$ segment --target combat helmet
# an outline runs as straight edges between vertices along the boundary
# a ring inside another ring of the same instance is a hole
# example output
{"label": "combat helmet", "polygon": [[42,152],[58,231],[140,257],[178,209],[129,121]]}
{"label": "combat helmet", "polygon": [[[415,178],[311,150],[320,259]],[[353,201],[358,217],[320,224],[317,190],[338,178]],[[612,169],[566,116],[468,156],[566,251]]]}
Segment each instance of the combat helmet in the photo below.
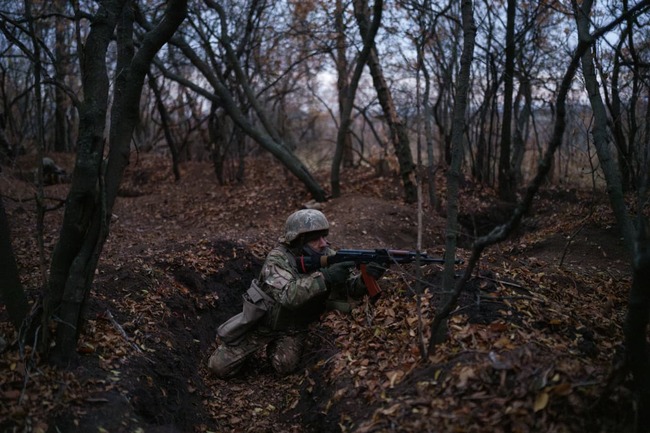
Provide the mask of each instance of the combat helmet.
{"label": "combat helmet", "polygon": [[326,236],[329,229],[329,224],[325,216],[321,211],[313,209],[303,209],[293,213],[287,218],[285,226],[285,233],[280,239],[281,242],[289,244],[301,235],[306,233],[323,231],[323,236]]}

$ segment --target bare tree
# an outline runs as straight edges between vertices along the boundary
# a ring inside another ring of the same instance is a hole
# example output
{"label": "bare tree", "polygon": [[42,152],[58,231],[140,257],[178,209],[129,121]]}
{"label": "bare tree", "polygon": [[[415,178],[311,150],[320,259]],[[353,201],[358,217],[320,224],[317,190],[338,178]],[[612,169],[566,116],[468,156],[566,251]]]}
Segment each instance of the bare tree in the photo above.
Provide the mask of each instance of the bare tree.
{"label": "bare tree", "polygon": [[150,73],[148,75],[148,81],[149,87],[153,93],[155,98],[155,105],[158,111],[163,132],[172,157],[172,170],[177,181],[180,179],[179,158],[179,151],[175,139],[171,130],[172,126],[169,114],[163,100],[162,93],[158,85],[154,76]]}
{"label": "bare tree", "polygon": [[[205,59],[179,35],[170,42],[181,51],[212,87],[212,91],[207,91],[195,82],[173,72],[162,65],[158,64],[165,75],[209,100],[217,102],[239,128],[275,157],[297,178],[301,181],[317,201],[326,201],[326,195],[324,190],[305,166],[280,136],[251,85],[245,71],[240,63],[228,32],[228,22],[226,12],[220,4],[212,0],[205,0],[211,9],[219,15],[219,33],[216,35],[224,52],[224,59],[236,78],[237,90],[254,113],[256,121],[260,126],[253,122],[242,109],[242,104],[238,103],[225,80],[224,75]],[[211,62],[218,61],[212,57]]]}
{"label": "bare tree", "polygon": [[[633,273],[633,280],[629,296],[628,312],[625,323],[626,360],[624,368],[633,373],[638,405],[636,424],[636,432],[650,432],[650,374],[647,368],[650,359],[648,355],[647,328],[650,311],[650,247],[645,218],[642,212],[644,205],[644,193],[646,189],[647,167],[643,169],[643,181],[640,185],[638,227],[635,228],[625,201],[623,183],[623,178],[628,171],[627,163],[623,169],[611,154],[610,149],[607,113],[599,88],[596,72],[594,55],[591,50],[586,50],[581,59],[584,78],[594,116],[592,132],[594,142],[607,184],[607,190],[612,208],[622,236],[631,258]],[[579,4],[574,0],[572,3],[580,41],[586,44],[591,42],[592,38],[589,32],[591,24],[590,19],[593,1],[587,0]],[[640,2],[633,9],[650,4],[650,2]],[[614,136],[621,132],[614,127]],[[648,160],[645,156],[643,160],[647,164]],[[630,10],[626,6],[625,13]]]}
{"label": "bare tree", "polygon": [[[599,160],[608,185],[607,189],[611,205],[628,252],[632,253],[635,238],[633,224],[629,216],[623,192],[620,170],[610,152],[606,110],[599,89],[592,51],[587,49],[582,57],[582,68],[586,86],[594,117],[594,123],[592,133]],[[584,1],[580,6],[573,0],[574,13],[577,25],[579,39],[585,43],[590,43],[590,14],[593,0]]]}
{"label": "bare tree", "polygon": [[[452,135],[452,159],[447,178],[447,222],[445,232],[445,267],[443,277],[443,289],[447,290],[452,287],[453,281],[458,232],[458,212],[459,190],[466,124],[466,115],[470,82],[470,71],[474,52],[476,29],[473,14],[472,0],[463,0],[461,7],[461,14],[463,30],[463,45],[461,57],[461,66],[457,82],[453,112]],[[446,333],[446,325],[432,333],[432,341],[441,341]],[[436,313],[436,318],[440,315]]]}
{"label": "bare tree", "polygon": [[[414,176],[414,166],[406,124],[398,113],[389,87],[380,63],[377,47],[373,39],[371,45],[368,60],[368,65],[373,81],[379,102],[383,110],[390,133],[391,139],[399,165],[399,170],[404,190],[404,197],[406,202],[413,203],[417,200],[417,193]],[[355,0],[354,5],[357,22],[362,35],[368,34],[370,28],[367,15],[367,0]]]}
{"label": "bare tree", "polygon": [[523,164],[537,159],[541,143],[547,137],[534,134],[537,117],[544,118],[544,127],[552,121],[547,108],[557,93],[559,70],[564,68],[564,54],[568,49],[562,46],[559,23],[565,23],[565,18],[559,13],[553,3],[543,2],[537,3],[532,7],[525,7],[521,4],[511,5],[512,12],[488,0],[483,0],[476,5],[482,18],[473,68],[467,149],[471,176],[481,184],[499,188],[507,183],[509,192],[501,197],[511,199],[525,177],[522,173]]}
{"label": "bare tree", "polygon": [[70,104],[63,85],[69,68],[69,61],[68,48],[70,45],[66,42],[67,34],[66,18],[64,17],[65,5],[65,1],[61,0],[54,0],[53,6],[56,13],[55,22],[55,50],[54,54],[56,59],[54,63],[55,71],[55,79],[56,83],[61,83],[54,86],[55,101],[53,149],[58,152],[63,152],[71,150],[69,125],[67,118],[67,109]]}
{"label": "bare tree", "polygon": [[[463,286],[469,278],[484,248],[505,239],[519,223],[529,208],[534,196],[543,180],[550,170],[553,154],[561,144],[565,128],[566,98],[574,75],[581,61],[585,78],[585,82],[596,117],[602,120],[603,111],[602,102],[597,94],[592,56],[590,50],[596,38],[610,30],[623,20],[641,13],[647,9],[650,2],[641,2],[625,12],[619,17],[593,34],[589,33],[589,19],[592,3],[588,1],[579,5],[574,1],[574,13],[580,36],[579,43],[561,86],[556,106],[557,114],[553,135],[544,159],[541,161],[537,175],[526,191],[525,196],[507,223],[494,229],[490,234],[479,239],[474,244],[468,266],[447,303],[439,309],[432,323],[432,335],[437,336],[444,327],[444,323],[457,301]],[[629,369],[634,375],[638,406],[635,430],[641,432],[649,431],[650,425],[649,409],[650,405],[650,375],[646,369],[649,360],[647,348],[647,329],[650,306],[650,287],[647,283],[649,278],[650,264],[646,224],[643,216],[639,213],[639,229],[636,233],[636,241],[633,253],[633,282],[630,292],[628,313],[625,324],[626,358],[624,369]],[[616,202],[619,198],[618,174],[610,161],[600,161],[609,165],[605,168],[607,175],[611,201]],[[600,140],[599,156],[610,157],[605,151],[605,135],[595,121],[594,130],[594,141]],[[617,208],[620,204],[612,203],[618,221],[622,219]],[[432,337],[429,347],[430,352],[439,340]],[[646,186],[647,172],[644,171],[643,191]],[[640,193],[639,204],[644,203],[644,194]],[[633,227],[627,227],[634,234]],[[647,163],[647,157],[643,160]]]}
{"label": "bare tree", "polygon": [[576,53],[564,76],[558,99],[556,103],[556,118],[553,136],[543,160],[541,160],[535,178],[528,187],[524,198],[518,205],[508,222],[495,228],[487,235],[480,237],[473,243],[471,256],[461,277],[455,284],[453,293],[441,307],[437,309],[434,319],[431,324],[431,333],[432,337],[429,343],[429,352],[433,351],[434,347],[445,339],[446,321],[450,314],[457,304],[460,295],[466,283],[470,278],[485,248],[505,240],[519,224],[523,216],[527,212],[534,197],[551,167],[551,163],[555,152],[562,142],[565,128],[566,99],[578,66],[580,56],[589,46],[583,45],[578,48]]}
{"label": "bare tree", "polygon": [[[345,107],[354,103],[354,100],[350,101],[350,84],[349,63],[347,55],[347,47],[346,38],[347,28],[345,24],[345,6],[343,0],[335,0],[334,18],[335,40],[334,61],[337,74],[336,81],[338,97],[339,119],[339,125],[344,123],[342,117],[345,112]],[[342,164],[345,168],[353,166],[352,146],[352,133],[348,130],[343,137],[340,144],[342,147]]]}
{"label": "bare tree", "polygon": [[362,48],[357,59],[347,92],[344,99],[346,103],[341,105],[340,122],[336,142],[336,148],[332,163],[330,180],[333,197],[337,197],[341,195],[340,186],[340,168],[344,149],[344,145],[352,120],[352,112],[355,98],[360,79],[371,52],[374,39],[381,23],[383,4],[383,0],[376,0],[373,7],[373,11],[371,23],[368,27],[366,33],[362,35],[363,41]]}
{"label": "bare tree", "polygon": [[[426,169],[426,177],[430,204],[438,212],[442,209],[436,193],[435,176],[438,167],[435,154],[435,138],[433,129],[434,113],[431,100],[433,91],[433,84],[432,69],[426,61],[426,50],[428,46],[432,45],[437,38],[436,30],[445,14],[449,12],[452,7],[451,1],[443,5],[440,11],[434,9],[428,0],[421,1],[405,1],[403,5],[408,11],[416,25],[412,29],[407,31],[410,40],[412,40],[416,51],[416,69],[418,85],[418,89],[423,86],[421,98],[422,114],[419,118],[423,124],[419,126],[424,132],[425,147],[427,156]],[[420,162],[420,149],[418,149],[418,165]],[[423,84],[419,86],[421,73]],[[437,93],[443,93],[443,85]]]}
{"label": "bare tree", "polygon": [[[647,76],[647,40],[648,36],[647,21],[635,20],[629,18],[618,34],[618,39],[611,54],[605,49],[598,50],[599,55],[593,57],[598,73],[604,100],[609,114],[608,121],[610,125],[613,142],[616,148],[616,159],[620,170],[622,187],[624,192],[635,191],[641,183],[643,144],[643,125],[642,114],[645,89],[648,87]],[[623,12],[629,9],[629,2],[625,0],[619,5]]]}
{"label": "bare tree", "polygon": [[[81,123],[77,145],[78,153],[59,240],[52,255],[49,284],[43,300],[43,338],[40,349],[49,354],[52,363],[66,366],[74,355],[82,318],[81,313],[90,290],[98,260],[109,231],[110,218],[124,170],[128,163],[131,137],[138,120],[139,104],[143,83],[154,56],[171,37],[186,16],[186,0],[170,0],[164,13],[155,27],[144,36],[136,52],[133,39],[133,9],[127,0],[107,0],[100,4],[84,46],[82,67],[84,99],[80,109]],[[109,79],[106,61],[108,47],[116,28],[118,55],[112,108],[108,137],[108,158],[104,172],[103,156],[105,142],[106,116],[109,105]],[[50,325],[56,325],[52,334]],[[51,343],[54,338],[56,344],[52,347]]]}
{"label": "bare tree", "polygon": [[499,168],[499,194],[501,198],[509,201],[513,201],[515,197],[515,178],[512,173],[511,160],[512,124],[515,58],[515,22],[517,7],[515,0],[507,0],[507,18],[505,42],[504,96],[503,103],[503,114],[501,132]]}

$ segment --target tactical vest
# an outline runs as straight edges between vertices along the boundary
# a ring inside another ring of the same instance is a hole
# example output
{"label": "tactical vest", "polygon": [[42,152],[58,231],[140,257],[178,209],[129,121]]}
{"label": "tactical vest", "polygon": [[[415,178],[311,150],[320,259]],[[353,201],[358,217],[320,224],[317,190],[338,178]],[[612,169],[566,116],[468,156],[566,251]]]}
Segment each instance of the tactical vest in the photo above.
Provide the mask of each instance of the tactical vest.
{"label": "tactical vest", "polygon": [[[323,293],[313,297],[299,308],[295,310],[288,309],[279,303],[275,303],[269,312],[267,324],[272,330],[277,330],[281,331],[288,330],[300,330],[304,329],[312,322],[316,321],[325,310],[326,300],[328,296],[327,292],[323,290]],[[280,249],[288,260],[291,267],[297,272],[296,256],[284,245],[279,245]],[[263,289],[267,288],[262,284]]]}

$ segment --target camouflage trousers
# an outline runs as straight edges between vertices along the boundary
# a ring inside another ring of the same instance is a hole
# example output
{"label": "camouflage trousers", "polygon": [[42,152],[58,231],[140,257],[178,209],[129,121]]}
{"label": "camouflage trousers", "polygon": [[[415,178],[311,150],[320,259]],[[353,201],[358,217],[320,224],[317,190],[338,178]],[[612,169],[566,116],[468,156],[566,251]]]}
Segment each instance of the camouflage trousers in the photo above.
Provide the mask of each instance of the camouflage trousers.
{"label": "camouflage trousers", "polygon": [[266,347],[267,356],[274,370],[281,375],[289,374],[297,369],[302,353],[306,337],[306,332],[291,334],[271,334],[258,331],[253,331],[241,339],[235,344],[227,344],[222,342],[209,358],[208,367],[217,377],[224,378],[232,377],[238,373],[246,360],[253,356],[257,351]]}

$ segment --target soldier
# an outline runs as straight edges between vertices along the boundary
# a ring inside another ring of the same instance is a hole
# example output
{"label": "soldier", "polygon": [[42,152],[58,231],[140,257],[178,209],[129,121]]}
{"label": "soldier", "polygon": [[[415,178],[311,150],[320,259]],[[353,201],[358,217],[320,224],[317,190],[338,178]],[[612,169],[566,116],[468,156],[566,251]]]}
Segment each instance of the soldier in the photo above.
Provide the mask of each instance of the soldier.
{"label": "soldier", "polygon": [[[232,377],[240,370],[245,360],[252,356],[257,350],[266,347],[268,358],[276,372],[283,375],[293,372],[298,367],[309,324],[317,320],[328,307],[348,312],[351,310],[350,299],[357,300],[365,295],[366,289],[360,276],[354,273],[354,262],[338,263],[309,274],[299,273],[297,265],[297,257],[306,256],[315,257],[334,254],[326,238],[329,231],[329,224],[324,214],[317,210],[305,209],[292,213],[286,221],[285,232],[279,243],[268,255],[264,263],[258,280],[254,280],[245,295],[243,311],[220,326],[218,332],[222,343],[210,357],[208,366],[215,375],[222,378]],[[385,270],[374,262],[367,265],[367,273],[375,279],[381,278]]]}

